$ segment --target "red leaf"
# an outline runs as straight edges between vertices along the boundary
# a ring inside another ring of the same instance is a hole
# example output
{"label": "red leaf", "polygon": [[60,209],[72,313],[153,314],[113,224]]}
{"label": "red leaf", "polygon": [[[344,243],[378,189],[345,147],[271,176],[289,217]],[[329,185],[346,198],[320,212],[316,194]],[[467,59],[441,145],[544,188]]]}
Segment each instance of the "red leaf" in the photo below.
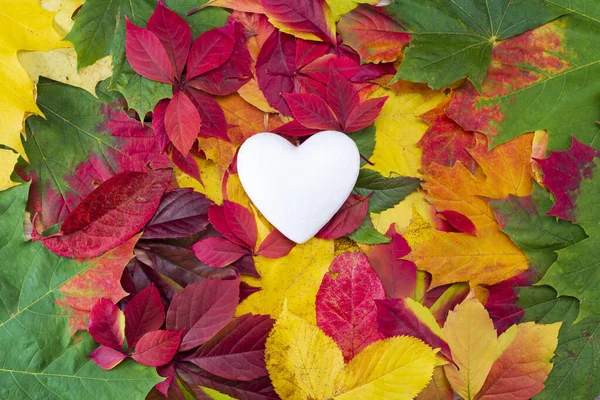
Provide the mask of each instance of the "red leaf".
{"label": "red leaf", "polygon": [[224,205],[214,205],[208,208],[208,216],[210,223],[220,234],[230,241],[240,246],[245,246],[245,243],[239,238],[235,235],[231,229],[225,216],[225,209]]}
{"label": "red leaf", "polygon": [[297,2],[293,2],[282,0],[262,0],[262,5],[265,13],[273,24],[277,26],[284,26],[288,29],[302,34],[305,36],[312,36],[335,45],[336,44],[335,31],[335,25],[330,23],[331,17],[331,11],[329,6],[325,0],[306,0]]}
{"label": "red leaf", "polygon": [[117,350],[104,346],[100,346],[94,350],[88,357],[92,359],[92,361],[100,367],[105,370],[110,370],[116,366],[127,357],[127,355]]}
{"label": "red leaf", "polygon": [[135,347],[140,338],[147,333],[153,331],[160,329],[166,316],[160,294],[154,285],[151,284],[145,288],[134,296],[125,308],[124,313],[126,322],[125,333],[127,340],[128,349]]}
{"label": "red leaf", "polygon": [[295,60],[296,68],[300,69],[327,53],[331,47],[331,45],[327,43],[313,41],[300,39],[296,39],[296,51]]}
{"label": "red leaf", "polygon": [[199,169],[198,164],[191,153],[184,157],[176,148],[173,148],[171,155],[173,163],[182,171],[186,174],[192,177],[202,184],[202,181]]}
{"label": "red leaf", "polygon": [[321,131],[320,129],[315,129],[307,128],[302,125],[296,120],[293,120],[273,130],[272,132],[286,135],[290,136],[301,137],[312,135]]}
{"label": "red leaf", "polygon": [[454,228],[456,232],[464,233],[476,236],[477,234],[477,230],[475,226],[471,220],[467,217],[461,213],[451,210],[441,211],[436,214],[441,216]]}
{"label": "red leaf", "polygon": [[231,268],[236,271],[238,275],[247,275],[252,276],[256,278],[260,278],[260,275],[256,269],[256,268],[253,256],[251,254],[247,254],[242,257],[238,260],[231,264]]}
{"label": "red leaf", "polygon": [[[157,368],[157,373],[162,377],[166,378],[165,380],[155,385],[155,388],[161,393],[168,398],[168,392],[172,382],[175,376],[175,370],[173,364],[169,364]],[[149,399],[149,395],[147,395],[146,399]]]}
{"label": "red leaf", "polygon": [[172,360],[178,349],[180,344],[182,331],[155,330],[146,334],[137,342],[135,352],[130,356],[135,360],[141,364],[152,367],[158,367],[168,363]]}
{"label": "red leaf", "polygon": [[517,304],[518,298],[517,291],[519,287],[530,286],[533,280],[531,274],[527,271],[509,279],[488,287],[488,296],[484,305],[494,323],[494,326],[500,336],[505,331],[511,326],[520,322],[524,314],[524,309]]}
{"label": "red leaf", "polygon": [[163,0],[159,0],[154,12],[148,21],[146,28],[157,36],[164,47],[171,63],[175,68],[175,72],[177,76],[181,75],[186,64],[192,40],[191,29],[185,20],[165,6]]}
{"label": "red leaf", "polygon": [[226,239],[218,238],[207,238],[200,241],[193,245],[192,249],[197,257],[203,262],[215,268],[220,268],[228,265],[239,259],[248,253],[248,251]]}
{"label": "red leaf", "polygon": [[183,188],[170,191],[165,193],[162,198],[158,208],[151,220],[146,224],[142,238],[149,239],[182,238],[191,236],[205,229],[208,224],[208,212],[209,206],[214,203],[203,195],[188,188]]}
{"label": "red leaf", "polygon": [[375,299],[385,299],[385,292],[381,282],[369,264],[367,257],[361,253],[344,253],[335,258],[323,280],[317,294],[316,303],[316,312],[317,324],[325,333],[333,338],[343,352],[345,360],[349,361],[365,347],[381,338],[377,330],[377,311]]}
{"label": "red leaf", "polygon": [[235,92],[242,86],[252,78],[252,74],[251,65],[253,61],[246,44],[246,37],[243,25],[236,22],[233,25],[235,33],[234,38],[235,44],[231,55],[224,64],[219,67],[194,78],[188,81],[188,85],[195,88],[216,96],[224,96]]}
{"label": "red leaf", "polygon": [[323,239],[336,239],[354,232],[360,226],[368,212],[368,207],[369,197],[364,197],[352,193],[339,210],[332,218],[315,236],[315,237]]}
{"label": "red leaf", "polygon": [[373,123],[379,114],[387,98],[387,97],[370,99],[357,105],[352,111],[348,117],[345,124],[345,132],[353,132],[365,128]]}
{"label": "red leaf", "polygon": [[411,250],[405,239],[400,235],[396,233],[392,223],[388,231],[387,236],[391,238],[391,243],[385,244],[373,245],[369,253],[369,260],[374,269],[381,280],[388,298],[411,297],[414,293],[416,282],[416,266],[413,262],[399,259],[409,254]]}
{"label": "red leaf", "polygon": [[133,172],[128,172],[117,174],[102,184],[82,201],[69,215],[63,224],[58,234],[42,238],[43,244],[56,254],[67,257],[86,258],[97,256],[124,243],[143,227],[156,211],[163,193],[170,180],[172,170],[157,170],[149,173]]}
{"label": "red leaf", "polygon": [[230,140],[227,134],[227,122],[223,110],[213,97],[209,96],[194,88],[187,88],[185,92],[195,105],[200,115],[202,123],[199,136],[206,137],[214,137],[222,139],[229,142]]}
{"label": "red leaf", "polygon": [[263,241],[259,247],[257,254],[269,258],[280,258],[286,256],[294,247],[297,244],[284,236],[281,232],[276,229],[272,230]]}
{"label": "red leaf", "polygon": [[233,25],[230,24],[224,27],[213,29],[203,33],[193,42],[187,62],[187,71],[186,80],[190,80],[202,74],[219,67],[225,63],[230,57],[234,49],[234,34]]}
{"label": "red leaf", "polygon": [[268,375],[265,364],[264,358],[265,342],[274,322],[269,316],[246,314],[233,320],[215,336],[203,345],[187,360],[208,372],[223,378],[240,381],[248,381]]}
{"label": "red leaf", "polygon": [[126,16],[126,56],[133,69],[139,74],[148,79],[173,85],[175,72],[170,60],[164,47],[158,37],[149,30],[133,25]]}
{"label": "red leaf", "polygon": [[292,94],[283,94],[294,117],[299,123],[308,128],[324,130],[339,130],[340,126],[331,110],[325,101],[320,97],[314,94],[306,93],[294,93]]}
{"label": "red leaf", "polygon": [[256,245],[257,237],[257,228],[255,218],[251,211],[239,204],[224,200],[224,216],[231,231],[243,244],[246,247],[253,251]]}
{"label": "red leaf", "polygon": [[158,102],[155,107],[153,112],[152,119],[152,129],[153,129],[155,138],[158,144],[161,151],[165,150],[170,141],[166,131],[165,124],[165,119],[166,111],[170,101],[170,99],[163,99]]}
{"label": "red leaf", "polygon": [[125,318],[123,312],[114,304],[108,298],[100,298],[93,307],[90,313],[88,327],[88,331],[95,341],[102,345],[118,350],[120,350],[124,342],[125,322]]}
{"label": "red leaf", "polygon": [[327,100],[329,105],[334,112],[343,127],[344,127],[352,111],[359,104],[359,99],[357,91],[351,83],[334,68],[332,64],[330,64],[329,73],[329,80],[327,86]]}
{"label": "red leaf", "polygon": [[165,113],[165,125],[166,131],[171,141],[177,150],[181,152],[184,157],[187,156],[192,146],[196,140],[200,131],[201,125],[201,118],[195,106],[185,93],[181,92],[177,92],[170,101]]}
{"label": "red leaf", "polygon": [[205,280],[194,283],[186,287],[183,292],[174,297],[167,313],[167,329],[178,330],[184,329],[184,334],[179,351],[186,351],[205,343],[232,320],[236,308],[239,301],[239,280],[235,280]]}

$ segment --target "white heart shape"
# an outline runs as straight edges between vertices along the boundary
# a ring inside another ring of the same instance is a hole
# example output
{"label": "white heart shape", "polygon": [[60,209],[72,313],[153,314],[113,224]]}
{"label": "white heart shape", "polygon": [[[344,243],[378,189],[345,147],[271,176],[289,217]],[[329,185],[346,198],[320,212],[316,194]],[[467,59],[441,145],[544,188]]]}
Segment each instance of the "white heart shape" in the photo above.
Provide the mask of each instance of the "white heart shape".
{"label": "white heart shape", "polygon": [[258,133],[244,142],[238,153],[237,166],[239,176],[242,186],[254,204],[267,220],[289,239],[297,243],[304,243],[317,233],[333,216],[341,207],[350,194],[356,182],[360,166],[360,154],[354,141],[344,134],[336,131],[323,131],[314,135],[297,147],[278,135],[270,133]]}

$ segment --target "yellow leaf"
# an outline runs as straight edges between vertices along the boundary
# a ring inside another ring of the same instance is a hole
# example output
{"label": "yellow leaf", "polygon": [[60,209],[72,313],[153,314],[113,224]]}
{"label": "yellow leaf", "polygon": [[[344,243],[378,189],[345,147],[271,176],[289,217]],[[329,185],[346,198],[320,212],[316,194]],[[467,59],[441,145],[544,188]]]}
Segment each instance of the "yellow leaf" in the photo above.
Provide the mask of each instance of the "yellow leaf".
{"label": "yellow leaf", "polygon": [[18,154],[14,153],[13,151],[4,149],[0,149],[0,191],[4,190],[16,185],[17,184],[10,180],[10,176],[13,172],[14,166],[18,158]]}
{"label": "yellow leaf", "polygon": [[217,204],[223,204],[222,183],[222,179],[219,174],[216,164],[212,160],[203,159],[193,156],[194,159],[198,165],[202,182],[202,183],[177,168],[174,168],[175,178],[179,187],[188,187],[203,194],[208,198]]}
{"label": "yellow leaf", "polygon": [[423,191],[417,191],[412,193],[399,203],[393,207],[378,214],[371,213],[371,218],[375,228],[382,234],[386,233],[391,223],[395,223],[398,232],[403,233],[411,223],[413,216],[414,210],[426,220],[429,224],[433,224],[432,216],[436,213],[432,207],[425,199]]}
{"label": "yellow leaf", "polygon": [[316,322],[315,308],[316,294],[323,278],[334,258],[334,241],[314,238],[303,244],[296,245],[287,256],[277,259],[271,259],[260,256],[254,258],[257,271],[261,274],[261,279],[243,278],[248,284],[261,286],[261,290],[240,303],[236,311],[237,316],[247,313],[268,314],[276,318],[282,310],[284,301],[286,298],[289,310],[312,323]]}
{"label": "yellow leaf", "polygon": [[41,0],[41,6],[45,9],[55,13],[54,26],[59,34],[64,37],[71,29],[74,23],[74,21],[72,17],[74,12],[84,3],[84,0]]}
{"label": "yellow leaf", "polygon": [[336,392],[336,387],[341,379],[344,368],[344,359],[341,351],[333,340],[314,325],[291,313],[285,307],[279,316],[266,342],[265,359],[267,368],[275,390],[283,400],[323,400],[332,398]]}
{"label": "yellow leaf", "polygon": [[452,389],[444,372],[443,367],[436,366],[433,375],[432,379],[425,389],[416,397],[416,400],[453,400],[454,396],[454,392]]}
{"label": "yellow leaf", "polygon": [[24,155],[24,151],[20,139],[20,135],[24,116],[29,113],[42,114],[35,103],[33,92],[33,84],[24,70],[19,63],[16,53],[21,50],[46,51],[58,47],[66,47],[70,44],[61,41],[61,36],[53,29],[53,22],[54,14],[41,8],[38,0],[3,0],[0,4],[0,144],[10,147]]}
{"label": "yellow leaf", "polygon": [[382,340],[371,344],[354,357],[346,367],[343,381],[342,394],[334,397],[341,400],[360,399],[368,400],[373,399],[408,400],[413,399],[420,391],[424,389],[431,379],[436,359],[436,351],[418,339],[406,336],[401,336]]}
{"label": "yellow leaf", "polygon": [[450,347],[453,359],[459,369],[453,364],[444,365],[446,375],[454,390],[463,398],[467,400],[472,400],[482,387],[493,364],[501,353],[493,323],[484,307],[474,298],[468,298],[449,313],[443,329],[447,342]]}
{"label": "yellow leaf", "polygon": [[379,172],[384,176],[396,175],[421,177],[419,170],[421,166],[421,149],[417,144],[429,126],[418,117],[418,116],[432,109],[444,99],[445,95],[440,91],[432,91],[428,89],[412,88],[413,92],[403,91],[399,93],[391,89],[380,88],[369,96],[376,97],[389,96],[381,112],[375,121],[376,133],[376,143],[373,155],[370,159],[375,165],[366,167]]}

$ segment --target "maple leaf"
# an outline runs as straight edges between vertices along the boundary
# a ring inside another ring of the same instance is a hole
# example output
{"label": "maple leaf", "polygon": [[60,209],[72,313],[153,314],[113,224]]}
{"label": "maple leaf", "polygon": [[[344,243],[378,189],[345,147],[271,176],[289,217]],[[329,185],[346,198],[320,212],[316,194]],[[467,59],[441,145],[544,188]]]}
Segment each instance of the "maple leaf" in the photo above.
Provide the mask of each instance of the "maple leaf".
{"label": "maple leaf", "polygon": [[11,180],[10,176],[14,169],[16,163],[18,159],[19,155],[11,150],[5,149],[0,149],[0,191],[4,190],[16,185],[16,183]]}

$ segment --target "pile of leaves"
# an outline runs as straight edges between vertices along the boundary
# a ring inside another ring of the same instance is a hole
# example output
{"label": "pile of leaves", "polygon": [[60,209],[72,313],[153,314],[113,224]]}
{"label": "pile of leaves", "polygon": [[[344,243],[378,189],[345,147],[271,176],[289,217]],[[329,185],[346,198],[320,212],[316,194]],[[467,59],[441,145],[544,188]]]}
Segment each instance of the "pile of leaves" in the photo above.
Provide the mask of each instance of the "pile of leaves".
{"label": "pile of leaves", "polygon": [[[0,398],[299,399],[596,399],[600,394],[600,313],[600,257],[600,126],[600,7],[595,0],[568,1],[340,0],[63,0],[4,0],[0,6],[0,299]],[[285,237],[260,214],[244,192],[237,174],[236,153],[242,143],[257,132],[275,132],[296,145],[321,130],[341,130],[356,142],[363,161],[354,190],[340,210],[314,238],[299,246]]]}

